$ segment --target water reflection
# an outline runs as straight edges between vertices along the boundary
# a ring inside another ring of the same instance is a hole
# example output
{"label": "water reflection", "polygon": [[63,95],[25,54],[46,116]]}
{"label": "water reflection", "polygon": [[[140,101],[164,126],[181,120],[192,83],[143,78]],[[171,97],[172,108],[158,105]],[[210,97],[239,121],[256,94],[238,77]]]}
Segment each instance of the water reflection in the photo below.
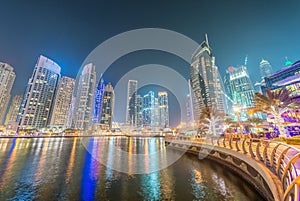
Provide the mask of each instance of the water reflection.
{"label": "water reflection", "polygon": [[[145,138],[101,137],[81,139],[77,138],[50,138],[44,139],[40,138],[24,139],[0,139],[0,200],[119,200],[244,200],[263,200],[253,189],[233,174],[216,164],[206,160],[199,161],[195,156],[187,154],[168,168],[153,172],[159,165],[164,164],[173,156],[181,156],[182,153],[172,149],[167,149],[162,138]],[[121,173],[114,170],[109,167],[127,168],[128,173]],[[137,168],[146,170],[146,174],[133,174]],[[115,151],[119,149],[123,152]],[[103,164],[103,160],[108,167]]]}
{"label": "water reflection", "polygon": [[70,157],[68,164],[68,166],[66,174],[66,183],[69,183],[72,176],[73,170],[75,159],[76,147],[77,141],[77,137],[75,137],[73,143],[71,152]]}
{"label": "water reflection", "polygon": [[[80,199],[83,200],[94,200],[94,195],[96,187],[96,179],[94,176],[94,175],[97,170],[98,169],[94,169],[93,163],[97,163],[96,162],[95,158],[94,160],[90,153],[86,151],[85,156],[84,165],[82,173],[82,177],[80,191]],[[90,139],[88,145],[90,149],[93,145],[94,145],[93,140],[94,139]]]}
{"label": "water reflection", "polygon": [[4,174],[2,176],[0,180],[0,189],[4,188],[5,187],[7,183],[6,182],[8,181],[8,177],[10,176],[13,169],[13,165],[15,158],[16,160],[16,155],[17,149],[20,139],[13,139],[11,145],[10,150],[9,148],[7,160],[5,164],[4,170]]}

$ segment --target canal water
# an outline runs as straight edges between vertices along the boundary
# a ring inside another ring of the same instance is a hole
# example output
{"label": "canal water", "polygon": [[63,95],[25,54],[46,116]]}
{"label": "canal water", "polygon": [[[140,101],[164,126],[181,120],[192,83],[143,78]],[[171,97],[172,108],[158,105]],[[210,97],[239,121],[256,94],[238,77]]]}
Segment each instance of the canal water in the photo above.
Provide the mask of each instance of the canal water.
{"label": "canal water", "polygon": [[[132,201],[147,200],[178,200],[187,201],[192,200],[223,201],[259,201],[264,199],[252,187],[235,174],[220,165],[209,160],[200,160],[193,154],[183,154],[179,151],[165,147],[163,138],[136,138],[114,137],[98,137],[96,138],[20,138],[8,139],[0,138],[0,200],[40,200],[44,201],[51,200],[82,200],[86,201],[93,200]],[[157,160],[150,157],[151,153],[160,153]],[[123,154],[114,154],[117,150],[121,150]],[[176,155],[179,160],[171,161]],[[169,164],[164,169],[162,164]]]}

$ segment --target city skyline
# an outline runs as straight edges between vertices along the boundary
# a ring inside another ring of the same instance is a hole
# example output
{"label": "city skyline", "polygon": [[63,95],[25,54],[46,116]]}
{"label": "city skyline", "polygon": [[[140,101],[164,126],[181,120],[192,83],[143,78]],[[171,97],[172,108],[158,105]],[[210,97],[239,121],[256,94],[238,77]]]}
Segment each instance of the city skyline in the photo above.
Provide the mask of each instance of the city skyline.
{"label": "city skyline", "polygon": [[[228,94],[224,94],[226,97],[231,98],[231,100],[232,104],[240,105],[236,102],[235,100],[234,102],[234,98],[232,98],[232,94],[230,94],[231,92],[227,90],[223,90]],[[51,110],[52,113],[49,113],[48,119],[49,117],[50,119],[50,123],[47,123],[47,125],[55,125],[52,122],[53,116],[56,116],[53,114],[54,112],[54,108],[53,111]],[[68,118],[70,118],[66,121],[69,122],[67,126],[65,123],[64,127],[70,127],[71,123],[72,114],[71,113],[69,114],[68,112]],[[95,114],[91,114],[91,117],[89,117],[91,122],[96,123],[98,122],[93,122],[96,119],[93,119]],[[237,69],[231,66],[230,66],[227,71],[236,71]],[[127,122],[126,120],[124,121],[116,121],[115,117],[113,117],[112,121],[119,122]],[[98,84],[104,83],[102,75],[100,76],[102,77]],[[11,105],[7,105],[7,109],[6,112],[8,115],[9,109]],[[212,62],[214,66],[215,59],[216,58],[212,57]],[[290,65],[291,64],[289,60],[286,59],[286,64],[288,61],[288,65]],[[44,57],[44,58],[50,60],[48,61],[54,62],[49,59],[41,55],[40,57]],[[226,76],[223,78],[225,79],[224,82],[226,86]],[[222,78],[220,87],[222,87],[223,83]],[[189,115],[186,116],[186,121],[188,121]],[[144,93],[139,93],[142,95],[146,94],[145,93],[145,91],[143,88]],[[226,105],[224,102],[225,105],[223,106],[228,108],[227,102]],[[246,73],[248,77],[247,79],[249,79],[249,76],[247,71]],[[261,60],[263,61],[259,63],[266,62],[266,60]],[[148,87],[145,88],[149,89],[149,87],[150,87],[151,90],[151,86],[146,86]],[[137,88],[136,91],[141,90],[140,88]],[[229,112],[231,111],[227,110],[227,114],[231,113]],[[67,78],[66,76],[62,76],[62,78]],[[245,62],[247,62],[247,58],[246,56]],[[244,67],[244,68],[246,67],[242,65],[240,68]],[[225,111],[225,108],[223,108],[222,111]],[[192,111],[193,114],[195,114],[195,111]],[[95,96],[96,94],[96,87],[95,89]],[[246,105],[242,106],[240,107],[245,107]],[[207,41],[203,43],[208,43]],[[59,64],[56,64],[54,61],[55,65],[57,65]],[[133,81],[132,79],[128,81]],[[249,105],[248,103],[248,106],[251,106],[251,104]],[[174,126],[174,122],[170,124],[173,124]],[[204,45],[200,45],[200,47],[202,46]],[[209,46],[208,49],[210,49],[211,50]],[[196,52],[198,51],[200,50],[196,50]],[[72,79],[74,78],[70,78],[68,79]],[[137,83],[137,80],[134,80],[134,81],[136,81]],[[251,83],[252,85],[252,81],[250,81]],[[72,93],[73,93],[72,89],[70,92],[72,91]],[[60,125],[58,124],[56,125],[56,126]],[[209,54],[211,54],[210,51]],[[96,68],[96,66],[93,67]],[[231,106],[228,107],[232,107],[232,105]],[[192,118],[195,119],[195,118],[196,117]],[[261,66],[260,69],[261,71]],[[60,77],[59,80],[61,79]],[[255,92],[250,92],[253,93]],[[224,96],[223,99],[225,98]],[[116,118],[119,119],[121,118]],[[180,122],[176,123],[177,124]]]}
{"label": "city skyline", "polygon": [[[218,58],[217,63],[223,77],[228,66],[237,66],[248,54],[248,71],[253,78],[253,82],[259,81],[259,75],[254,74],[262,57],[268,60],[275,71],[284,66],[286,55],[293,63],[299,58],[296,45],[299,41],[299,29],[296,25],[299,15],[296,9],[300,3],[296,1],[292,1],[288,4],[281,1],[272,1],[272,6],[266,1],[250,1],[243,2],[234,0],[227,2],[207,2],[203,5],[202,1],[190,3],[183,2],[174,4],[170,8],[167,3],[161,2],[136,3],[132,2],[106,2],[105,7],[98,1],[91,1],[87,3],[75,2],[71,5],[66,6],[58,1],[48,2],[33,1],[27,2],[20,2],[16,5],[12,1],[2,4],[3,11],[0,15],[1,23],[7,25],[8,32],[1,33],[0,41],[2,45],[0,49],[1,61],[8,63],[14,67],[17,75],[24,75],[16,77],[16,86],[13,90],[12,95],[23,94],[27,80],[30,76],[30,69],[39,54],[43,54],[56,61],[62,68],[62,74],[75,78],[84,59],[92,49],[108,38],[128,30],[147,27],[159,27],[173,30],[186,35],[196,41],[201,42],[204,33],[208,33],[215,56]],[[116,4],[124,9],[118,10],[117,15],[107,12],[107,9],[117,9]],[[45,32],[37,24],[43,26],[47,23],[53,27]],[[178,9],[189,10],[188,13],[181,12],[182,16],[177,15]],[[180,68],[182,64],[176,65],[170,58],[170,62],[176,69]],[[119,16],[123,21],[111,26]],[[9,33],[19,33],[26,37],[25,41],[23,37],[18,38],[18,35]],[[81,16],[82,11],[87,11],[88,15]],[[130,56],[126,64],[131,65]],[[212,7],[214,11],[214,16],[210,12]],[[33,8],[37,12],[30,12]],[[165,59],[157,58],[161,62]],[[194,12],[200,9],[202,12]],[[55,14],[58,18],[52,18]],[[102,21],[103,18],[109,21]],[[87,28],[91,30],[86,32]],[[14,13],[13,17],[10,13]]]}
{"label": "city skyline", "polygon": [[300,200],[300,53],[299,0],[282,1],[276,0],[211,0],[163,1],[117,0],[113,1],[95,0],[82,1],[46,0],[30,0],[24,1],[10,0],[1,2],[0,23],[2,27],[0,36],[0,200],[85,200],[128,200],[132,201],[149,200],[196,200],[283,201]]}
{"label": "city skyline", "polygon": [[[214,3],[193,3],[177,4],[168,10],[166,20],[166,25],[159,20],[154,23],[150,21],[154,14],[149,12],[138,20],[134,18],[134,13],[139,12],[137,8],[143,8],[142,4],[128,3],[132,8],[125,6],[126,17],[133,21],[126,21],[123,27],[115,26],[112,30],[108,23],[102,24],[97,21],[100,17],[99,12],[104,8],[99,8],[99,2],[91,1],[89,5],[76,2],[63,13],[57,6],[59,2],[45,3],[39,3],[24,5],[17,16],[13,16],[11,20],[16,20],[20,16],[24,16],[25,25],[32,26],[34,21],[44,26],[47,21],[54,27],[60,27],[61,33],[59,41],[53,36],[57,36],[56,31],[34,32],[28,38],[32,44],[27,49],[17,48],[20,44],[22,48],[27,42],[20,39],[9,47],[7,41],[3,41],[3,45],[9,48],[4,51],[0,50],[1,61],[11,64],[14,68],[16,75],[16,80],[11,95],[24,94],[26,82],[30,76],[30,65],[39,54],[45,55],[56,62],[61,68],[61,74],[70,77],[75,78],[84,59],[92,49],[107,39],[120,33],[134,29],[149,27],[158,27],[173,30],[183,34],[200,43],[204,34],[208,33],[213,54],[217,58],[216,65],[223,80],[229,66],[236,66],[244,60],[247,54],[247,68],[253,83],[261,81],[261,77],[257,72],[260,68],[262,58],[272,65],[273,73],[286,65],[286,57],[294,63],[297,59],[299,54],[293,46],[298,39],[296,36],[299,29],[293,26],[293,32],[288,32],[289,37],[281,37],[287,35],[287,26],[292,25],[297,14],[292,12],[294,6],[274,2],[268,10],[263,9],[267,2],[254,1],[243,4],[247,9],[248,15],[241,15],[244,11],[237,9],[241,4],[237,1]],[[116,60],[104,74],[104,78],[115,86],[118,81],[126,72],[138,66],[149,63],[161,63],[174,69],[188,80],[190,64],[181,60],[175,59],[169,54],[156,51],[146,50],[131,53]],[[79,17],[74,11],[78,9],[90,9],[93,4],[94,16],[82,16],[89,22],[83,23],[71,24],[51,18],[48,12],[48,8],[58,8],[52,11],[62,18],[65,12],[70,14],[70,19]],[[176,16],[175,7],[193,10],[202,7],[202,12],[197,12],[192,16]],[[267,16],[276,18],[278,12],[285,8],[286,15],[279,21],[268,22],[263,20],[261,24],[256,24],[257,20]],[[36,14],[28,15],[26,8],[42,8],[44,19],[35,18]],[[76,29],[83,26],[88,26],[92,25],[91,30],[84,33],[82,28],[74,35],[70,36],[65,28]],[[175,114],[174,104],[178,102],[170,92],[170,112]],[[85,42],[79,48],[70,48],[70,39],[75,39],[71,45],[76,46],[81,42]],[[158,4],[154,2],[148,4],[152,9],[160,5],[168,6],[164,3]],[[217,16],[211,16],[209,11],[203,8],[214,8]],[[7,3],[5,6],[9,9],[17,9],[18,6]],[[106,3],[106,7],[114,7],[115,3]],[[126,113],[126,107],[122,106],[120,113]],[[4,32],[3,37],[15,37]],[[158,8],[157,13],[165,9],[163,6]],[[99,29],[100,24],[108,29]],[[109,17],[110,13],[105,12],[104,16]],[[35,43],[43,38],[43,43]],[[224,20],[224,24],[215,21]],[[178,118],[170,122],[179,122]],[[191,23],[183,23],[187,19]],[[11,27],[13,31],[19,28]],[[118,121],[127,121],[119,118]],[[133,14],[126,13],[131,10]],[[174,20],[171,16],[176,18],[180,20]],[[174,119],[174,114],[169,116]],[[295,6],[298,2],[292,2]],[[236,11],[228,13],[224,11]],[[18,49],[17,54],[13,53]],[[120,15],[125,15],[121,11]],[[230,23],[235,21],[239,23]],[[220,19],[219,16],[225,17]]]}

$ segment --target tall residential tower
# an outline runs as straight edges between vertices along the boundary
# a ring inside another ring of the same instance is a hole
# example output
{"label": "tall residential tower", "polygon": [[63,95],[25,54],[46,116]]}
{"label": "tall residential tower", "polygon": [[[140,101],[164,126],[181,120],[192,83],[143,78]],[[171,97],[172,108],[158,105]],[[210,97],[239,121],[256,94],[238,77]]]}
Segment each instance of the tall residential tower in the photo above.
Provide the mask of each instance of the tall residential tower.
{"label": "tall residential tower", "polygon": [[5,125],[6,125],[11,122],[16,122],[16,121],[19,111],[22,100],[22,95],[15,95],[12,100],[12,102],[9,108],[7,115],[6,114]]}
{"label": "tall residential tower", "polygon": [[73,106],[71,113],[72,117],[72,120],[71,127],[76,129],[85,130],[90,128],[92,119],[92,109],[94,101],[94,96],[96,81],[96,76],[95,67],[92,63],[88,63],[90,64],[85,65],[82,70],[76,81],[73,96],[74,94],[72,102]]}
{"label": "tall residential tower", "polygon": [[136,113],[137,111],[137,119],[136,117],[137,126],[138,128],[142,127],[143,123],[143,98],[142,96],[138,94],[136,98],[137,100]]}
{"label": "tall residential tower", "polygon": [[10,98],[11,94],[11,90],[16,76],[13,70],[14,70],[13,67],[8,64],[0,62],[0,125],[3,123],[5,115]]}
{"label": "tall residential tower", "polygon": [[169,126],[169,116],[168,99],[168,93],[166,92],[158,92],[158,102],[159,120],[159,127],[162,128],[168,128]]}
{"label": "tall residential tower", "polygon": [[271,74],[272,72],[272,67],[270,63],[266,60],[262,59],[260,62],[259,66],[260,70],[261,79],[265,79],[263,78]]}
{"label": "tall residential tower", "polygon": [[114,94],[114,90],[112,85],[110,84],[112,83],[108,83],[105,87],[103,98],[102,108],[101,115],[100,125],[102,130],[110,130],[112,129],[112,125],[114,110],[114,98],[115,98]]}
{"label": "tall residential tower", "polygon": [[225,100],[224,93],[225,89],[223,89],[222,82],[221,78],[219,74],[218,68],[215,64],[215,57],[212,56],[212,50],[209,45],[208,40],[206,34],[206,40],[203,42],[201,44],[195,52],[192,57],[191,68],[191,74],[190,83],[192,91],[191,96],[193,107],[194,120],[197,121],[199,118],[201,113],[204,108],[210,108],[214,111],[222,113],[226,112],[225,111],[225,104],[224,106]]}
{"label": "tall residential tower", "polygon": [[151,127],[154,126],[155,122],[155,118],[154,120],[155,114],[155,100],[154,93],[153,91],[149,91],[148,93],[144,95],[142,101],[143,99],[143,110],[142,114],[143,126],[147,127]]}
{"label": "tall residential tower", "polygon": [[53,105],[55,92],[60,75],[61,67],[53,61],[46,57],[41,55],[38,59],[36,64],[32,75],[28,82],[21,106],[20,111],[18,118],[20,128],[40,128],[45,127],[49,123],[50,119],[50,112]]}
{"label": "tall residential tower", "polygon": [[126,119],[126,123],[127,123],[132,126],[136,126],[137,124],[137,82],[138,84],[137,80],[130,80],[128,81],[127,98],[127,102]]}
{"label": "tall residential tower", "polygon": [[103,99],[105,88],[105,84],[104,80],[101,75],[101,77],[99,81],[95,90],[94,100],[93,111],[93,118],[92,123],[95,124],[99,124],[101,120],[101,115],[102,109]]}
{"label": "tall residential tower", "polygon": [[52,109],[50,125],[55,126],[59,126],[68,127],[69,116],[71,104],[72,96],[73,91],[75,83],[75,79],[64,76],[59,79],[59,80],[58,84],[54,101],[53,109]]}

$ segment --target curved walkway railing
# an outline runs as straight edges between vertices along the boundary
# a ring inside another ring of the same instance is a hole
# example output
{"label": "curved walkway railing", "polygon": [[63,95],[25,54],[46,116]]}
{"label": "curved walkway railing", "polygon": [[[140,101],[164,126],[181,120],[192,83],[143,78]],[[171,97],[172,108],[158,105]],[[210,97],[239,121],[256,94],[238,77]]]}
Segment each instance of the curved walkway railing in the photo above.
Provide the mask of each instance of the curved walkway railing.
{"label": "curved walkway railing", "polygon": [[300,149],[283,143],[270,140],[251,138],[247,138],[233,137],[229,136],[220,138],[212,139],[203,139],[191,138],[184,136],[178,136],[174,137],[170,136],[165,137],[170,140],[193,141],[193,143],[208,144],[215,146],[221,147],[239,152],[244,154],[258,161],[260,161],[278,177],[282,183],[284,195],[283,196],[285,201],[288,200],[293,200],[297,201],[300,200]]}

